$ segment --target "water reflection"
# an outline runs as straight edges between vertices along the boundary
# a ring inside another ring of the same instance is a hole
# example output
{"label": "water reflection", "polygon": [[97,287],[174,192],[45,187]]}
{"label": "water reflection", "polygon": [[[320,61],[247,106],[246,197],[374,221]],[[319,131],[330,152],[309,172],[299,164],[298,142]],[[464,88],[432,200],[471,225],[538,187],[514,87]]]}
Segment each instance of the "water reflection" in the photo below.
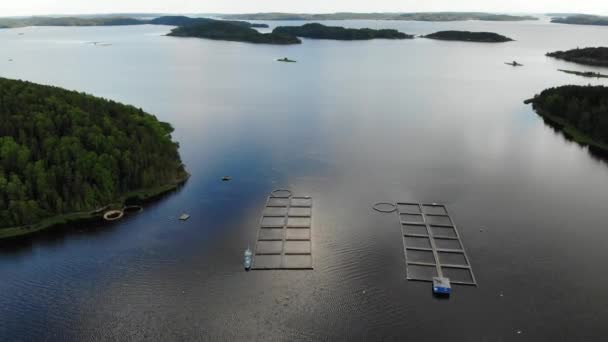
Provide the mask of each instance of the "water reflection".
{"label": "water reflection", "polygon": [[542,117],[543,122],[552,129],[557,135],[561,136],[570,142],[575,144],[581,147],[581,149],[586,149],[590,156],[595,160],[601,162],[605,165],[608,164],[608,151],[599,147],[591,145],[584,144],[574,140],[571,135],[561,129],[564,126]]}

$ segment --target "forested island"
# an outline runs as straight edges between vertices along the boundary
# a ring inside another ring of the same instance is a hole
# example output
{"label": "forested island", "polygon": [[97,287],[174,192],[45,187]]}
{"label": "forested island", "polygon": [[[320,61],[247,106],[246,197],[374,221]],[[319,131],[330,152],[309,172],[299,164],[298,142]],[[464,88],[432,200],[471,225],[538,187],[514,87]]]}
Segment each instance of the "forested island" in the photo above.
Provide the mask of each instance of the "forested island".
{"label": "forested island", "polygon": [[188,178],[178,152],[179,145],[171,139],[172,127],[140,109],[73,91],[21,81],[0,78],[0,238],[22,235],[67,222],[88,219],[94,216],[95,209],[113,204],[121,205],[128,200],[143,200],[174,189]]}
{"label": "forested island", "polygon": [[308,24],[298,27],[277,27],[270,33],[261,33],[253,28],[267,28],[269,25],[237,20],[221,20],[182,16],[163,16],[151,19],[140,19],[116,16],[106,17],[48,17],[8,18],[0,19],[0,28],[14,28],[30,26],[106,26],[129,25],[161,25],[178,26],[167,35],[177,37],[193,37],[219,40],[245,42],[260,44],[275,44],[279,45],[300,44],[301,40],[297,36],[310,38],[344,40],[395,39],[409,39],[413,36],[391,29],[382,29],[378,30],[366,28],[360,29],[355,29],[333,26],[326,26],[318,23]]}
{"label": "forested island", "polygon": [[[214,22],[218,22],[218,20],[207,18],[195,18],[184,16],[164,16],[145,21],[147,24],[158,25],[183,26],[189,26],[202,24]],[[264,24],[255,24],[244,21],[220,21],[222,22],[229,23],[246,27],[259,28],[268,28],[268,25]]]}
{"label": "forested island", "polygon": [[608,87],[600,86],[580,86],[568,85],[545,90],[525,103],[532,103],[534,110],[570,138],[584,145],[590,145],[608,151]]}
{"label": "forested island", "polygon": [[[218,20],[206,18],[196,18],[184,16],[163,16],[152,19],[139,19],[128,17],[115,16],[99,17],[87,17],[39,17],[17,18],[0,18],[0,28],[15,28],[33,26],[118,26],[141,25],[149,24],[154,25],[187,26],[213,22],[217,22]],[[267,28],[267,24],[254,24],[243,21],[225,21],[237,25],[248,27]]]}
{"label": "forested island", "polygon": [[0,18],[0,28],[15,28],[33,26],[112,26],[135,25],[147,24],[147,21],[126,17],[113,17],[39,17],[17,18]]}
{"label": "forested island", "polygon": [[363,13],[341,12],[340,13],[322,14],[281,13],[258,13],[248,14],[222,15],[222,19],[247,20],[290,20],[299,21],[303,20],[312,21],[335,20],[398,20],[421,21],[435,21],[439,22],[477,20],[484,21],[511,21],[538,20],[538,17],[528,16],[520,16],[474,12],[428,12],[406,13]]}
{"label": "forested island", "polygon": [[580,25],[591,25],[604,26],[608,26],[608,17],[604,16],[578,14],[575,15],[571,15],[560,17],[555,17],[551,19],[551,23],[571,24]]}
{"label": "forested island", "polygon": [[269,33],[261,33],[252,28],[234,24],[230,22],[218,21],[212,21],[207,23],[184,26],[181,26],[172,30],[168,35],[178,37],[191,37],[204,38],[218,40],[245,42],[260,44],[276,44],[281,45],[296,44],[300,44],[301,40],[294,36],[275,32]]}
{"label": "forested island", "polygon": [[359,40],[382,39],[411,39],[413,36],[391,29],[382,29],[378,30],[366,28],[359,29],[347,28],[335,26],[327,26],[317,23],[312,23],[299,26],[281,26],[274,29],[272,33],[309,38],[322,39],[347,40]]}
{"label": "forested island", "polygon": [[474,42],[493,43],[506,42],[513,41],[513,39],[507,37],[496,33],[488,32],[481,32],[459,31],[441,31],[429,35],[423,36],[425,38],[441,40],[458,41]]}
{"label": "forested island", "polygon": [[564,51],[559,51],[547,53],[546,55],[552,57],[568,61],[586,65],[599,66],[608,66],[608,47],[590,47],[588,48],[578,49],[580,48]]}

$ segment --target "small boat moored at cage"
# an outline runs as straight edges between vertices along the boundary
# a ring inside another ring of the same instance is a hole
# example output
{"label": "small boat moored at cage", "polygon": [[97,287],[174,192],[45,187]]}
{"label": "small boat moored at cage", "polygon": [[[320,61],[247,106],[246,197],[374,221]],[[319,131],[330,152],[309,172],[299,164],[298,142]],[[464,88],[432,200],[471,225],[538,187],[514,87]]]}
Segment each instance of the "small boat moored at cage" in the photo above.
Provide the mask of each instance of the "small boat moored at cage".
{"label": "small boat moored at cage", "polygon": [[248,247],[244,253],[244,267],[246,271],[249,271],[251,269],[252,265],[252,260],[253,254],[249,247]]}

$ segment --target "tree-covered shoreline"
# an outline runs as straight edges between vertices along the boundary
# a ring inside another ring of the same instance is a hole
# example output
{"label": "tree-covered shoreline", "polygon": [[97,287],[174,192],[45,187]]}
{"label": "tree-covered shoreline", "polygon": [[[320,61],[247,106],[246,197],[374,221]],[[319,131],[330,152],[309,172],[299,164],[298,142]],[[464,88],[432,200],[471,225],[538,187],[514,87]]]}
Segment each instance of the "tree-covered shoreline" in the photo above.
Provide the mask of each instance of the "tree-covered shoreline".
{"label": "tree-covered shoreline", "polygon": [[[134,18],[125,16],[96,16],[92,17],[86,16],[58,17],[42,16],[40,17],[10,18],[0,18],[0,28],[17,28],[33,26],[111,26],[154,25],[187,26],[220,21],[213,19],[201,17],[173,16],[162,16],[151,19]],[[269,25],[263,24],[254,24],[244,21],[230,21],[226,20],[221,22],[226,22],[247,27],[252,27],[265,28]]]}
{"label": "tree-covered shoreline", "polygon": [[0,229],[8,227],[33,225],[52,218],[72,213],[90,211],[122,199],[125,195],[175,185],[184,181],[188,176],[181,161],[178,151],[179,144],[171,140],[172,127],[140,109],[74,91],[22,81],[0,78]]}
{"label": "tree-covered shoreline", "polygon": [[439,40],[458,41],[472,42],[491,43],[497,43],[513,41],[513,39],[507,37],[496,33],[490,32],[481,32],[459,31],[440,31],[424,36],[426,38]]}
{"label": "tree-covered shoreline", "polygon": [[294,36],[286,34],[274,32],[270,33],[261,33],[252,28],[233,24],[235,23],[220,21],[214,21],[201,24],[190,25],[177,27],[170,32],[167,36],[182,37],[190,37],[203,38],[217,40],[244,42],[259,44],[272,44],[279,45],[300,44],[301,40]]}
{"label": "tree-covered shoreline", "polygon": [[294,21],[303,21],[308,20],[313,21],[336,20],[393,20],[416,21],[443,22],[476,20],[485,21],[515,21],[538,20],[538,18],[533,16],[524,16],[476,12],[424,12],[402,13],[363,13],[339,12],[337,13],[311,14],[303,13],[261,13],[239,14],[229,14],[221,15],[222,19],[243,20],[271,20]]}
{"label": "tree-covered shoreline", "polygon": [[273,33],[289,35],[308,38],[319,39],[348,40],[360,40],[383,39],[411,39],[413,36],[398,31],[393,29],[381,29],[379,30],[367,28],[357,29],[334,26],[327,26],[317,23],[310,23],[300,26],[281,26],[274,29]]}
{"label": "tree-covered shoreline", "polygon": [[588,71],[583,72],[579,71],[560,69],[557,70],[565,73],[584,77],[591,78],[608,78],[608,75],[602,74],[598,72]]}
{"label": "tree-covered shoreline", "polygon": [[568,85],[559,87],[547,89],[525,103],[532,103],[535,111],[541,116],[557,124],[560,130],[572,139],[582,144],[591,145],[608,151],[608,87],[600,86],[582,86]]}
{"label": "tree-covered shoreline", "polygon": [[550,22],[554,23],[580,25],[607,26],[608,26],[608,17],[604,16],[593,15],[579,14],[574,14],[572,15],[560,16],[552,18]]}
{"label": "tree-covered shoreline", "polygon": [[580,64],[595,66],[608,66],[608,47],[589,47],[581,49],[579,48],[565,51],[559,51],[551,52],[546,54],[547,56],[572,62]]}
{"label": "tree-covered shoreline", "polygon": [[156,25],[183,26],[188,26],[204,24],[208,23],[217,22],[229,23],[245,27],[266,28],[269,26],[265,24],[251,23],[245,21],[241,21],[219,20],[207,18],[198,17],[176,16],[163,16],[146,21],[147,24]]}
{"label": "tree-covered shoreline", "polygon": [[0,18],[0,28],[18,28],[32,26],[114,26],[137,25],[147,24],[147,21],[128,17],[112,16],[88,17],[74,17],[37,17],[15,18]]}

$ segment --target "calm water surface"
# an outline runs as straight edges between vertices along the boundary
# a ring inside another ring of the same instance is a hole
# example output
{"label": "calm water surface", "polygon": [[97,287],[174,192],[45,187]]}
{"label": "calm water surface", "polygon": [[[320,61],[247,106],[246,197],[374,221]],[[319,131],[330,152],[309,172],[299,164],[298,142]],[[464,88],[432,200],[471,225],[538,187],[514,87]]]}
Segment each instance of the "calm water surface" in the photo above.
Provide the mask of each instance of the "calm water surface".
{"label": "calm water surface", "polygon": [[[204,340],[437,340],[443,338],[461,341],[603,341],[608,334],[608,298],[606,294],[608,246],[608,165],[551,129],[523,101],[546,88],[566,84],[608,84],[558,72],[558,68],[607,72],[606,68],[585,67],[544,57],[549,50],[608,45],[608,28],[558,25],[545,22],[501,23],[464,22],[438,23],[354,21],[337,23],[353,27],[392,27],[415,35],[446,29],[489,30],[513,37],[517,41],[498,45],[425,40],[345,42],[305,40],[301,46],[267,46],[162,36],[171,28],[160,26],[85,28],[26,28],[0,31],[0,75],[78,90],[138,106],[175,126],[182,156],[192,176],[186,187],[138,215],[111,226],[81,227],[41,236],[14,246],[0,246],[0,341]],[[480,286],[455,288],[450,300],[433,299],[429,283],[407,282],[397,216],[372,212],[374,201],[411,201],[446,202],[460,231]],[[242,272],[242,249],[254,242],[260,213],[267,193],[276,188],[290,188],[297,194],[314,196],[315,204],[313,226],[314,271]],[[273,60],[286,56],[300,61],[296,64],[278,63]],[[517,69],[502,64],[515,59],[526,66]],[[175,219],[184,211],[193,215],[186,223]],[[233,182],[220,182],[222,175],[233,176]],[[108,42],[111,46],[93,46],[92,41]]]}

